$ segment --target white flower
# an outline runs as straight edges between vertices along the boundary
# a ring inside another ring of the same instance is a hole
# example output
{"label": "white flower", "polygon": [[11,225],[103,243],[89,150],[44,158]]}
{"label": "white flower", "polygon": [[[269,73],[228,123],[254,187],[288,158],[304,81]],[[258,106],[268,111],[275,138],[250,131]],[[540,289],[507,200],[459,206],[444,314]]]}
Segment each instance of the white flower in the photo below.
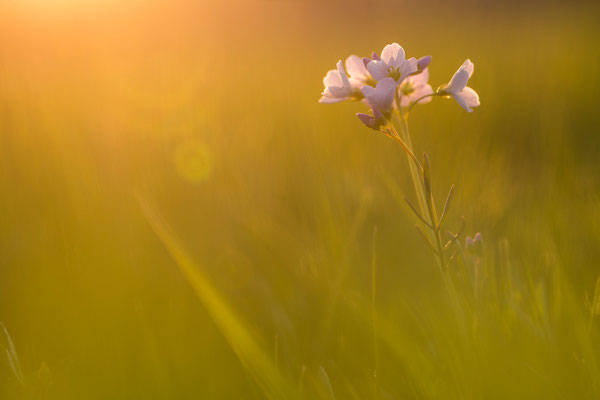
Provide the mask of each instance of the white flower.
{"label": "white flower", "polygon": [[359,100],[364,98],[360,89],[367,84],[375,84],[374,80],[366,68],[361,58],[355,55],[352,55],[347,58],[345,64],[346,68],[345,70],[341,60],[337,62],[337,69],[328,71],[323,80],[325,88],[319,101],[321,103],[335,103],[347,100]]}
{"label": "white flower", "polygon": [[322,96],[319,100],[320,103],[336,103],[351,98],[356,90],[353,88],[345,71],[341,60],[339,60],[337,64],[337,69],[328,71],[326,75],[323,79],[323,83],[325,87],[324,91],[322,92]]}
{"label": "white flower", "polygon": [[390,116],[394,101],[396,87],[396,83],[393,79],[388,77],[378,82],[375,88],[367,85],[363,86],[362,92],[365,97],[365,101],[369,104],[372,110],[372,116],[370,115],[361,113],[357,114],[358,118],[366,125],[374,129],[377,129],[386,123]]}
{"label": "white flower", "polygon": [[[428,84],[429,74],[428,68],[424,68],[423,72],[409,76],[398,86],[398,93],[401,99],[401,107],[407,107],[413,102],[422,97],[433,93],[432,87]],[[424,104],[431,101],[432,97],[431,96],[419,100],[419,104]]]}
{"label": "white flower", "polygon": [[452,96],[459,104],[462,108],[469,112],[473,112],[472,107],[476,107],[480,105],[478,94],[472,89],[466,85],[474,70],[474,65],[468,58],[461,66],[453,76],[448,84],[444,85],[438,90],[440,95]]}
{"label": "white flower", "polygon": [[400,82],[405,78],[418,70],[417,60],[413,57],[405,61],[405,51],[398,43],[394,43],[385,46],[382,52],[379,60],[372,60],[367,64],[367,68],[375,80],[379,81],[386,77],[392,77],[396,82]]}

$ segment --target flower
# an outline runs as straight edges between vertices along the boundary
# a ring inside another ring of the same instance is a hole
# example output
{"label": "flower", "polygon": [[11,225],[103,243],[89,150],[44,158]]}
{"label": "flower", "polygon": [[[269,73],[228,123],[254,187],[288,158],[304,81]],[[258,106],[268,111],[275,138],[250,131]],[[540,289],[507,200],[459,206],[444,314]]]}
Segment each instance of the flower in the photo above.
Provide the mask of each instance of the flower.
{"label": "flower", "polygon": [[482,250],[483,242],[482,236],[479,232],[475,234],[473,238],[469,237],[470,236],[466,237],[465,242],[465,246],[468,251],[472,254],[480,254]]}
{"label": "flower", "polygon": [[375,88],[367,85],[363,86],[362,91],[366,101],[371,106],[373,116],[362,113],[357,114],[357,116],[365,125],[374,129],[378,129],[389,119],[391,110],[393,106],[396,87],[396,82],[391,78],[385,78],[378,82]]}
{"label": "flower", "polygon": [[367,69],[362,59],[355,55],[351,55],[346,59],[345,63],[346,69],[349,75],[349,81],[352,87],[356,89],[360,89],[366,85],[375,85],[376,82],[371,75]]}
{"label": "flower", "polygon": [[385,122],[384,120],[378,119],[373,116],[370,115],[365,113],[357,113],[356,115],[364,125],[375,130],[379,130],[379,129]]}
{"label": "flower", "polygon": [[358,100],[362,97],[362,93],[356,88],[352,86],[347,75],[341,60],[337,64],[337,69],[328,71],[323,81],[325,88],[319,101],[321,103],[337,103],[345,100],[352,99]]}
{"label": "flower", "polygon": [[386,77],[392,77],[397,83],[400,82],[409,75],[417,71],[418,69],[417,61],[414,57],[407,60],[405,60],[405,51],[398,43],[394,43],[385,46],[382,52],[379,60],[372,60],[367,65],[368,70],[377,81],[384,79]]}
{"label": "flower", "polygon": [[468,58],[461,66],[453,76],[449,82],[438,89],[438,93],[443,96],[451,96],[458,102],[460,106],[468,112],[472,112],[472,107],[476,107],[480,105],[478,94],[472,89],[466,85],[474,70],[474,65]]}
{"label": "flower", "polygon": [[418,104],[424,104],[430,102],[432,98],[431,96],[418,100],[422,97],[433,93],[432,87],[428,84],[429,74],[428,68],[426,68],[420,73],[411,75],[404,80],[398,87],[398,93],[400,97],[401,107],[407,107],[413,102],[419,100]]}

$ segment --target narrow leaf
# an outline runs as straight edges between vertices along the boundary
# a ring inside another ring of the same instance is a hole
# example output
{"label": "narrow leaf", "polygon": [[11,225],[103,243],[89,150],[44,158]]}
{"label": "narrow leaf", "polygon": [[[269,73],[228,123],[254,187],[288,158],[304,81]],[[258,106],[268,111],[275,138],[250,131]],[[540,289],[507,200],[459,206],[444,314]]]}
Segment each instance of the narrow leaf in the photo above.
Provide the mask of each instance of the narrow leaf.
{"label": "narrow leaf", "polygon": [[452,185],[449,191],[440,220],[438,228],[442,226],[444,223],[447,217],[450,204],[454,193],[455,187],[456,186]]}
{"label": "narrow leaf", "polygon": [[409,198],[404,197],[404,199],[407,204],[418,218],[428,227],[431,229],[433,229],[431,225],[425,220],[411,203],[408,199]]}

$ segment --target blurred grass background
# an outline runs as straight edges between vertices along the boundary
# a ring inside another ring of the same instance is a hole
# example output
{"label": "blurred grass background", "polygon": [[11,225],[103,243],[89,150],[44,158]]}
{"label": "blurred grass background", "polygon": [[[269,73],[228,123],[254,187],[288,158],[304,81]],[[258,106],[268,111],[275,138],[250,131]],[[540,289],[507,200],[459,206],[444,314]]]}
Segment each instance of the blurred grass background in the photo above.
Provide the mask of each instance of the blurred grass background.
{"label": "blurred grass background", "polygon": [[[586,293],[591,302],[600,268],[600,148],[598,7],[590,3],[509,2],[358,2],[242,1],[238,2],[18,0],[0,5],[0,317],[18,352],[23,383],[6,360],[0,361],[0,398],[102,399],[167,398],[247,399],[288,398],[326,399],[405,398],[595,398],[600,395],[598,323],[585,306]],[[349,54],[367,55],[397,40],[411,56],[433,55],[431,86],[446,83],[466,57],[476,64],[470,85],[480,93],[482,105],[469,115],[452,101],[438,99],[412,111],[411,128],[416,152],[427,151],[432,162],[434,191],[440,204],[452,182],[458,186],[449,224],[456,227],[464,214],[469,235],[483,233],[484,299],[473,308],[477,323],[461,324],[449,309],[435,262],[413,230],[414,218],[400,198],[414,197],[404,154],[392,142],[362,127],[353,114],[363,110],[361,104],[318,105],[324,73]],[[378,358],[374,356],[371,277],[374,254],[377,271]],[[263,355],[252,353],[246,333]]]}

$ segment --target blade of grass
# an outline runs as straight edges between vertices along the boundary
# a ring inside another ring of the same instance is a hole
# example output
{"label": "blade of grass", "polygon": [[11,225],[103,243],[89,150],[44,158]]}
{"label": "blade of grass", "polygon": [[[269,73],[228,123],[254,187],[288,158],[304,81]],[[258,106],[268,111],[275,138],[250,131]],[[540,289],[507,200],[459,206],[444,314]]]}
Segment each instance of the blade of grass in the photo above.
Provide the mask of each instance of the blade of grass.
{"label": "blade of grass", "polygon": [[148,204],[138,196],[138,201],[147,220],[153,230],[168,251],[178,267],[188,281],[198,298],[210,314],[213,319],[249,374],[269,399],[300,399],[299,395],[293,387],[278,370],[273,362],[253,337],[245,326],[243,322],[193,261],[172,233]]}

